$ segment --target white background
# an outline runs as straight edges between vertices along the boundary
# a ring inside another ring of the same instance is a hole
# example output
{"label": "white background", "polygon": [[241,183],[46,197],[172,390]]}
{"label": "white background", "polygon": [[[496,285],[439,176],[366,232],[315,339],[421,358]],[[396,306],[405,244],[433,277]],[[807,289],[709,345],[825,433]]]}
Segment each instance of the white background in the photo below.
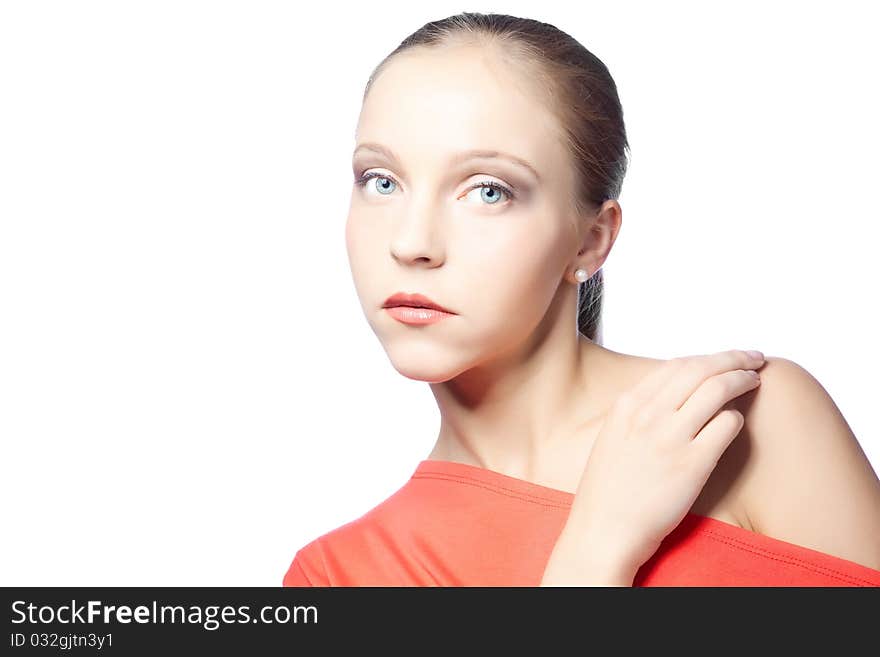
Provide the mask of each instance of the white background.
{"label": "white background", "polygon": [[366,78],[382,57],[422,24],[463,10],[508,13],[546,21],[570,33],[607,64],[619,88],[633,158],[622,193],[623,228],[605,267],[604,345],[618,351],[659,358],[751,347],[800,363],[824,385],[841,409],[876,469],[880,469],[880,421],[877,414],[878,152],[880,145],[876,72],[880,51],[868,3],[679,3],[583,2],[431,3],[153,2],[8,2],[0,5],[0,520],[3,534],[0,585],[279,585],[297,548],[365,512],[400,487],[433,446],[440,420],[429,386],[396,373],[361,313],[344,248],[354,131]]}

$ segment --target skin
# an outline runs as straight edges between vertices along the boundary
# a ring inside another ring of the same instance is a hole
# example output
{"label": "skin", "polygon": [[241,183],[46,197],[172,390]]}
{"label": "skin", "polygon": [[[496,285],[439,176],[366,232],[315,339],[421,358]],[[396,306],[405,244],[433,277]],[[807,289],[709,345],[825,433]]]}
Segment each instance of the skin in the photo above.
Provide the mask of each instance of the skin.
{"label": "skin", "polygon": [[[374,178],[363,187],[354,185],[346,228],[346,243],[356,289],[367,319],[395,368],[404,376],[429,383],[440,410],[441,424],[436,444],[427,458],[458,461],[574,492],[589,454],[591,436],[614,397],[642,372],[641,363],[658,361],[627,356],[601,347],[576,332],[577,284],[573,271],[583,267],[591,276],[605,261],[621,228],[622,209],[613,199],[586,216],[573,216],[568,203],[574,184],[570,157],[557,134],[558,124],[541,100],[513,83],[495,54],[486,48],[462,47],[442,52],[420,51],[397,56],[374,81],[358,120],[353,168],[355,179],[367,170],[391,177],[390,194],[382,195]],[[380,307],[396,291],[419,292],[459,314],[434,325],[414,327],[399,323]],[[475,148],[494,149],[527,159],[540,177],[500,159],[478,159],[451,166],[447,163],[457,152]],[[474,184],[496,181],[514,190],[514,199],[502,194],[493,205]],[[357,145],[377,142],[395,151],[399,161]]]}
{"label": "skin", "polygon": [[[548,107],[490,47],[458,46],[441,51],[415,50],[394,57],[375,80],[361,110],[355,135],[354,180],[366,172],[388,177],[353,186],[345,236],[353,278],[365,316],[398,373],[429,384],[440,409],[441,427],[428,459],[462,462],[574,494],[596,437],[616,398],[665,361],[615,352],[585,338],[576,331],[577,267],[593,275],[606,260],[621,228],[622,209],[612,200],[582,216],[573,215],[570,202],[575,183],[572,164]],[[690,511],[756,532],[880,569],[880,482],[828,392],[805,369],[786,359],[766,356],[760,386],[725,405],[742,412],[745,424],[718,462]],[[386,298],[397,291],[422,293],[457,314],[431,326],[411,326],[400,323],[381,308]],[[539,177],[501,159],[480,159],[451,164],[452,156],[474,147],[511,153],[529,162]],[[476,185],[490,180],[509,187],[514,193],[488,195]],[[379,143],[397,154],[395,158],[358,146]]]}

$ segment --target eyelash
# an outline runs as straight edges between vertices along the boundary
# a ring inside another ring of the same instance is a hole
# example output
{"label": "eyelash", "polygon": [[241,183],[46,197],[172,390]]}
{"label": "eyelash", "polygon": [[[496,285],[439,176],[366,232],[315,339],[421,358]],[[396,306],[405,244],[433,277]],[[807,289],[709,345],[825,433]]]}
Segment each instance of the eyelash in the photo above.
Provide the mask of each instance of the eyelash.
{"label": "eyelash", "polygon": [[[472,186],[468,191],[482,187],[486,187],[502,191],[507,196],[510,201],[514,200],[515,196],[511,190],[506,186],[493,181],[483,181]],[[356,185],[365,186],[368,181],[373,178],[386,178],[395,182],[395,184],[399,184],[394,177],[376,172],[368,172],[361,175],[355,182]],[[494,205],[492,204],[484,204],[487,205]]]}

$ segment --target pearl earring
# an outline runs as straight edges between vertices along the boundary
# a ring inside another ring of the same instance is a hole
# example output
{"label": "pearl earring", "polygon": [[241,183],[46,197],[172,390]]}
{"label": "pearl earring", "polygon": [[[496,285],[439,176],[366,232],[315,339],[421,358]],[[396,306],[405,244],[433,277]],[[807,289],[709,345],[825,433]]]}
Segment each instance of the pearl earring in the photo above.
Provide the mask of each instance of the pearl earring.
{"label": "pearl earring", "polygon": [[574,275],[576,279],[580,282],[586,281],[589,277],[588,272],[584,269],[580,268],[575,271]]}

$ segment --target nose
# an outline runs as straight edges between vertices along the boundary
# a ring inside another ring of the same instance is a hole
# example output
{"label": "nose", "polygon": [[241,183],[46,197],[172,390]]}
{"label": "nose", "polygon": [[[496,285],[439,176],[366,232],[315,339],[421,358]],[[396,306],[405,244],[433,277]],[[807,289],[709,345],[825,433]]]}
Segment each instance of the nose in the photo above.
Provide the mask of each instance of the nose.
{"label": "nose", "polygon": [[428,208],[421,209],[413,208],[399,217],[395,223],[390,242],[390,251],[393,258],[402,264],[438,266],[442,259],[442,243],[440,222],[432,210]]}

